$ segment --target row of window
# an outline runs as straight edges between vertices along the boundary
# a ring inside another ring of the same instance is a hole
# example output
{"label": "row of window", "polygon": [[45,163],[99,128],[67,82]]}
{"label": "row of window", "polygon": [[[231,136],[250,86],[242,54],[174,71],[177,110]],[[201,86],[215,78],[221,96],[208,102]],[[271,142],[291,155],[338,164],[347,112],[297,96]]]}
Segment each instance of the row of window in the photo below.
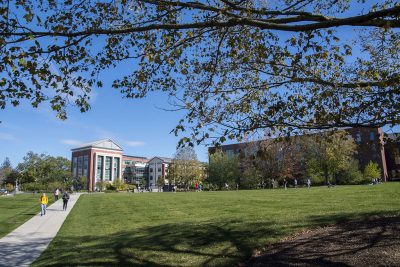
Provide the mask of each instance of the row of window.
{"label": "row of window", "polygon": [[[150,180],[153,180],[153,176],[151,174],[150,176]],[[159,176],[156,178],[160,179],[161,177],[161,175],[157,175]]]}
{"label": "row of window", "polygon": [[84,155],[86,156],[73,157],[72,164],[73,168],[73,176],[74,178],[78,178],[79,176],[83,176],[87,177],[88,173],[88,167],[89,169],[88,160],[88,155]]}
{"label": "row of window", "polygon": [[[153,168],[150,168],[150,172],[152,173],[153,172]],[[161,168],[158,168],[158,172],[161,172]]]}
{"label": "row of window", "polygon": [[[96,178],[97,180],[110,181],[119,177],[120,167],[119,169],[120,162],[120,158],[115,157],[103,156],[98,155],[97,158],[97,173]],[[112,178],[112,173],[113,173],[113,177]],[[103,170],[104,168],[104,172],[103,174]],[[113,168],[113,172],[112,171]]]}

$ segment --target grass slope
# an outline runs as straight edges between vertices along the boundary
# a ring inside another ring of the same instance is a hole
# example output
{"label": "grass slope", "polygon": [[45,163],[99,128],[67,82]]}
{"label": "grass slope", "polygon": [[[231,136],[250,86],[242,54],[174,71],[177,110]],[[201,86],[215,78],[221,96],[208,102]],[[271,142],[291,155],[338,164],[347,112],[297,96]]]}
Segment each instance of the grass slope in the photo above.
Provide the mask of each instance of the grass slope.
{"label": "grass slope", "polygon": [[[0,238],[6,235],[13,230],[28,220],[32,217],[40,212],[39,194],[19,194],[15,196],[4,196],[0,197]],[[49,195],[49,204],[54,203],[54,197]]]}
{"label": "grass slope", "polygon": [[400,183],[374,186],[347,186],[332,188],[325,188],[223,192],[184,193],[106,194],[82,195],[54,240],[33,266],[124,266],[151,265],[155,266],[234,265],[247,259],[254,251],[303,229],[354,219],[361,219],[377,215],[394,214],[399,216],[400,198]]}

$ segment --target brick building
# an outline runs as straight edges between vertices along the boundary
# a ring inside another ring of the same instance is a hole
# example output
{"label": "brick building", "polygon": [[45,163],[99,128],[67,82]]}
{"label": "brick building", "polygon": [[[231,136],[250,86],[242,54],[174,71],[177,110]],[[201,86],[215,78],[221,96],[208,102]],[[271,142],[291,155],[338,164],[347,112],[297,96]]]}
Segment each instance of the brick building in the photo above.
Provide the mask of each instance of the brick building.
{"label": "brick building", "polygon": [[72,149],[72,164],[71,168],[73,180],[83,176],[87,178],[88,184],[86,189],[91,191],[96,190],[96,183],[101,181],[113,183],[116,180],[123,180],[128,183],[137,184],[144,178],[151,189],[157,188],[157,179],[165,179],[171,159],[162,157],[155,157],[151,159],[145,158],[147,157],[123,155],[123,149],[113,141],[109,139],[101,140],[84,144],[76,148]]}
{"label": "brick building", "polygon": [[387,168],[389,180],[400,180],[400,134],[389,134],[385,140],[385,153]]}
{"label": "brick building", "polygon": [[[385,182],[388,178],[391,180],[396,179],[400,179],[400,142],[389,145],[384,143],[384,134],[381,128],[364,128],[353,128],[345,129],[354,140],[357,145],[357,156],[361,169],[364,169],[367,164],[371,161],[376,162],[379,166],[381,170],[381,177]],[[250,142],[246,143],[239,143],[219,146],[220,148],[225,154],[229,155],[244,156],[245,151],[250,143],[252,148],[257,148],[257,142]],[[216,148],[211,146],[209,149],[209,154],[214,153]],[[387,151],[391,151],[388,163],[386,159],[389,156]]]}

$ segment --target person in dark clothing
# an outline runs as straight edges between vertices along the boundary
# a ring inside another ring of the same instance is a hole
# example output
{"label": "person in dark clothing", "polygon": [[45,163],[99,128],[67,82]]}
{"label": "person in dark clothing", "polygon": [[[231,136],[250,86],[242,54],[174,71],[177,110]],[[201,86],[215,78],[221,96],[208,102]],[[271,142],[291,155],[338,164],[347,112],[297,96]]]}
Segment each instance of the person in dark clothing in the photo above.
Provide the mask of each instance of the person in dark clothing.
{"label": "person in dark clothing", "polygon": [[62,195],[63,205],[63,210],[65,211],[67,208],[67,206],[69,198],[69,193],[68,195],[67,191],[64,191]]}

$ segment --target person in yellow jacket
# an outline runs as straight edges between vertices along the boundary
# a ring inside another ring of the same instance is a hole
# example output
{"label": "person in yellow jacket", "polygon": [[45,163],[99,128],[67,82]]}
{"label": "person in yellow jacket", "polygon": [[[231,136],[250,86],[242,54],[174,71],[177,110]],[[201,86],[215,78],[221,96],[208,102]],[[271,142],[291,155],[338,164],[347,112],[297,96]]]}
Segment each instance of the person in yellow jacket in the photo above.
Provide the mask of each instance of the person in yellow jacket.
{"label": "person in yellow jacket", "polygon": [[48,203],[48,198],[44,192],[40,197],[41,209],[41,216],[45,215],[46,213],[46,207]]}

